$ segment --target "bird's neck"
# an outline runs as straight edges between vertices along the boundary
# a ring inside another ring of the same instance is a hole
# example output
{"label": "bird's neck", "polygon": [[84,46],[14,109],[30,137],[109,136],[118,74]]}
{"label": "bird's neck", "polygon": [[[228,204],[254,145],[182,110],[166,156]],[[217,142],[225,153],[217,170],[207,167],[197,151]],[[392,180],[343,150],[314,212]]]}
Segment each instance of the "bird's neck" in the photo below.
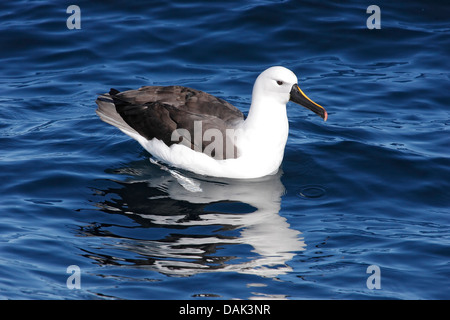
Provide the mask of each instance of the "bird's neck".
{"label": "bird's neck", "polygon": [[249,145],[248,147],[259,153],[271,153],[276,157],[282,157],[287,140],[289,128],[288,120],[286,112],[286,105],[279,103],[272,99],[268,98],[269,99],[261,99],[253,100],[247,118],[243,124],[243,128],[245,139]]}
{"label": "bird's neck", "polygon": [[253,98],[251,106],[247,117],[244,124],[244,129],[251,130],[267,132],[267,130],[278,128],[282,130],[284,127],[288,126],[288,121],[286,109],[286,105],[279,102],[269,97],[263,97],[259,98]]}

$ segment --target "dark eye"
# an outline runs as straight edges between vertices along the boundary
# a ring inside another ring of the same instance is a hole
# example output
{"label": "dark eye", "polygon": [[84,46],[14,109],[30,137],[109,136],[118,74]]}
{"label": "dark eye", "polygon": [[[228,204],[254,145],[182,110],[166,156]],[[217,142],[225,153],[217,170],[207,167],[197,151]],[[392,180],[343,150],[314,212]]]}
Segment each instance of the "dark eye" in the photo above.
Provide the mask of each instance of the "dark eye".
{"label": "dark eye", "polygon": [[277,84],[281,86],[282,84],[283,86],[283,81],[279,81],[278,79]]}

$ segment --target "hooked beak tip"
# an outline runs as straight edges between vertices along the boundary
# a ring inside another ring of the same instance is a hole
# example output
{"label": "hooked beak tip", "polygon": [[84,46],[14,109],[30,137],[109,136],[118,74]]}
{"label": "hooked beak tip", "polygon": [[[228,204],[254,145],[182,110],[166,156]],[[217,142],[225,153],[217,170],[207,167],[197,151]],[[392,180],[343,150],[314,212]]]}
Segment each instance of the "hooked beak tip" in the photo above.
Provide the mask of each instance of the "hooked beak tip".
{"label": "hooked beak tip", "polygon": [[290,94],[290,101],[292,101],[312,111],[317,114],[325,120],[323,121],[327,121],[328,115],[326,110],[320,105],[316,103],[306,96],[296,83],[292,87]]}

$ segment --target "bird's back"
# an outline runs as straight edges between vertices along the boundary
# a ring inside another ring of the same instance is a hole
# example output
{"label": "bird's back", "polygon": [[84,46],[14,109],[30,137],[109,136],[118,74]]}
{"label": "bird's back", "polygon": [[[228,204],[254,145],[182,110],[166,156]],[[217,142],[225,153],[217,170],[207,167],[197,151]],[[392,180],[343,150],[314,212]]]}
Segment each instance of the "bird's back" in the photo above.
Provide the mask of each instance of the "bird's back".
{"label": "bird's back", "polygon": [[[201,91],[181,86],[146,86],[136,90],[120,92],[112,88],[109,93],[99,96],[96,102],[99,107],[96,111],[103,120],[126,132],[123,127],[124,123],[134,132],[148,140],[156,138],[162,141],[168,146],[181,142],[192,149],[203,152],[212,141],[205,139],[205,132],[212,130],[216,133],[220,133],[222,140],[222,150],[209,155],[217,159],[223,159],[227,157],[226,148],[235,147],[228,145],[234,143],[227,138],[226,130],[232,128],[237,123],[244,119],[243,113],[229,103],[222,99]],[[237,157],[236,149],[232,156]],[[111,117],[118,118],[111,122]]]}

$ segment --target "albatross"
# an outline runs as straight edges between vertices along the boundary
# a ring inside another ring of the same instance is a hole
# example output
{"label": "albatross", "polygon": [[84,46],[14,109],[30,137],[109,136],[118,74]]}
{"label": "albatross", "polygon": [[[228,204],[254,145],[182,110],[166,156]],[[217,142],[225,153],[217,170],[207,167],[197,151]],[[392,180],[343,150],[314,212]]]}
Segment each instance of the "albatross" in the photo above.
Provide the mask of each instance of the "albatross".
{"label": "albatross", "polygon": [[99,95],[96,101],[98,107],[96,111],[101,120],[116,127],[129,136],[137,141],[155,158],[169,165],[206,176],[242,179],[258,178],[276,173],[281,165],[288,136],[289,126],[286,109],[287,102],[292,101],[310,110],[327,121],[328,114],[322,106],[314,102],[300,89],[296,75],[289,69],[277,65],[267,69],[258,76],[253,87],[251,104],[247,117],[238,109],[224,100],[199,90],[181,86],[145,86],[138,89],[120,92],[114,88],[107,93]]}

